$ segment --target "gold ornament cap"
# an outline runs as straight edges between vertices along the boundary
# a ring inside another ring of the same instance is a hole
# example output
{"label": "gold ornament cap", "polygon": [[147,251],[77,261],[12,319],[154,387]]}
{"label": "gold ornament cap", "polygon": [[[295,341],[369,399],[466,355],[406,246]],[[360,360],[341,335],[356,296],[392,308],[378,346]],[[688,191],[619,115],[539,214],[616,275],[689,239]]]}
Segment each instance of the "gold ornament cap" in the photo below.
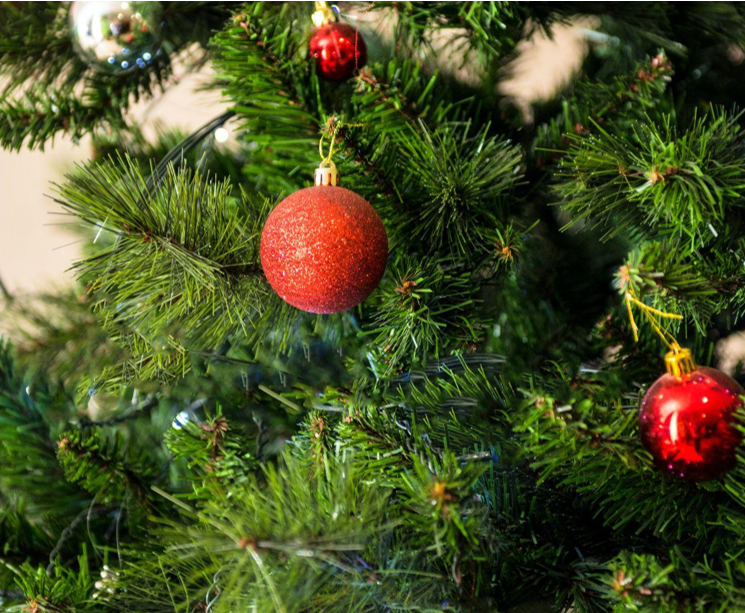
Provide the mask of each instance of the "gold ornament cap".
{"label": "gold ornament cap", "polygon": [[327,5],[326,1],[315,1],[315,10],[311,17],[315,26],[319,28],[335,22],[337,21],[337,16],[333,9]]}
{"label": "gold ornament cap", "polygon": [[339,174],[334,163],[333,162],[324,160],[315,171],[314,182],[316,186],[338,186],[339,182]]}
{"label": "gold ornament cap", "polygon": [[696,365],[694,361],[690,350],[675,345],[672,350],[665,355],[665,362],[667,373],[675,377],[679,377],[692,372],[696,369]]}

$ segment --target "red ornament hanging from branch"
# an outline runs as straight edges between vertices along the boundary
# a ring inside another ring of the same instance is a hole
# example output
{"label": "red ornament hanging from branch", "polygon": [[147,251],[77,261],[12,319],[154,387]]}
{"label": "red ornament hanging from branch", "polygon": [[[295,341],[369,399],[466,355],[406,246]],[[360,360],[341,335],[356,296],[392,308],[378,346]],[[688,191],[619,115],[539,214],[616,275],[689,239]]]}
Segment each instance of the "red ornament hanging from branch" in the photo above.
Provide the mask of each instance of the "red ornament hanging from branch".
{"label": "red ornament hanging from branch", "polygon": [[335,12],[324,2],[316,2],[316,11],[313,15],[313,21],[317,28],[309,41],[309,56],[315,60],[317,76],[327,81],[338,82],[347,80],[367,62],[367,51],[365,42],[359,30],[347,24],[339,23]]}
{"label": "red ornament hanging from branch", "polygon": [[699,481],[714,479],[722,476],[735,466],[738,447],[742,438],[736,426],[736,415],[745,391],[737,382],[719,370],[695,366],[689,350],[678,347],[665,356],[667,371],[649,388],[642,401],[639,418],[640,436],[645,447],[652,455],[658,467],[669,474],[685,479]]}
{"label": "red ornament hanging from branch", "polygon": [[689,349],[681,348],[673,336],[661,323],[662,319],[681,319],[680,315],[666,313],[653,308],[638,299],[630,271],[627,267],[622,277],[626,286],[625,299],[634,338],[638,338],[638,329],[633,316],[632,306],[637,306],[671,351],[665,355],[667,373],[658,378],[646,393],[642,401],[639,416],[639,432],[643,444],[661,470],[675,477],[695,481],[704,481],[721,477],[736,465],[737,451],[742,439],[737,426],[737,415],[745,391],[735,380],[716,369],[696,366]]}
{"label": "red ornament hanging from branch", "polygon": [[302,189],[285,198],[270,214],[263,229],[260,246],[261,263],[268,282],[281,298],[294,307],[313,313],[332,313],[347,310],[364,301],[377,286],[385,270],[388,254],[387,235],[381,219],[376,210],[358,194],[338,186],[338,174],[331,158],[333,143],[332,149],[315,172],[315,186]]}

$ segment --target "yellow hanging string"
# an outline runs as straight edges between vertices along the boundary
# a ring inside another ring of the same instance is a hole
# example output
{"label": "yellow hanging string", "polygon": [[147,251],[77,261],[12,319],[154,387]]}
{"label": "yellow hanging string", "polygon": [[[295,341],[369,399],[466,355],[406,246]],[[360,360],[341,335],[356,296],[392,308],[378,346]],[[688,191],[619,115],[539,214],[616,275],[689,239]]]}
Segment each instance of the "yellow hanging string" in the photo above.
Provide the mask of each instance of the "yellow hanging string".
{"label": "yellow hanging string", "polygon": [[323,147],[325,135],[322,131],[319,143],[319,154],[322,160],[320,165],[329,165],[334,166],[332,158],[337,134],[340,127],[341,122],[337,121],[334,126],[329,147],[328,154],[324,156]]}
{"label": "yellow hanging string", "polygon": [[[334,125],[329,147],[328,154],[324,155],[323,147],[325,135],[325,133],[321,131],[321,136],[319,142],[319,154],[321,158],[321,166],[326,165],[333,167],[335,166],[332,159],[337,135],[341,127],[343,122],[339,119],[333,119],[333,125]],[[344,123],[344,127],[361,127],[365,124],[354,124]]]}
{"label": "yellow hanging string", "polygon": [[668,348],[672,351],[676,353],[680,352],[681,348],[674,336],[661,324],[661,319],[666,319],[683,320],[682,316],[678,314],[668,313],[652,307],[646,304],[639,299],[631,277],[631,274],[627,266],[624,294],[624,300],[627,310],[634,340],[638,342],[639,334],[638,336],[639,329],[634,317],[632,306],[638,307],[652,328],[660,337]]}
{"label": "yellow hanging string", "polygon": [[[314,175],[314,182],[316,186],[339,186],[339,174],[333,161],[334,149],[338,132],[342,126],[342,121],[335,117],[331,117],[327,123],[326,131],[333,126],[328,153],[324,155],[324,145],[325,131],[321,131],[321,136],[319,142],[319,153],[321,161]],[[360,126],[364,124],[344,124],[345,127]]]}

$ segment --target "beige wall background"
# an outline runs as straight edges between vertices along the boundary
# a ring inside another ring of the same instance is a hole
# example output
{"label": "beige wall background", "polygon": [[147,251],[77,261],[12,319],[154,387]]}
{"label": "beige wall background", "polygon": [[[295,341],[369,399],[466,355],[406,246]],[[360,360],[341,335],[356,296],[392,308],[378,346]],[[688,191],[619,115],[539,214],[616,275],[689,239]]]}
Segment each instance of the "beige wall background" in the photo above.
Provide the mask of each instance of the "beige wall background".
{"label": "beige wall background", "polygon": [[[44,151],[0,151],[0,276],[11,293],[23,293],[41,290],[74,282],[70,267],[80,255],[80,245],[66,228],[74,219],[60,215],[61,207],[51,199],[54,193],[52,184],[64,182],[64,175],[78,163],[85,163],[93,155],[89,137],[76,144],[69,137],[60,136],[46,146]],[[130,115],[151,134],[158,123],[190,130],[196,129],[221,112],[225,105],[221,100],[219,92],[197,91],[204,86],[210,74],[208,70],[202,73],[191,73],[177,77],[174,85],[157,98],[137,104]]]}

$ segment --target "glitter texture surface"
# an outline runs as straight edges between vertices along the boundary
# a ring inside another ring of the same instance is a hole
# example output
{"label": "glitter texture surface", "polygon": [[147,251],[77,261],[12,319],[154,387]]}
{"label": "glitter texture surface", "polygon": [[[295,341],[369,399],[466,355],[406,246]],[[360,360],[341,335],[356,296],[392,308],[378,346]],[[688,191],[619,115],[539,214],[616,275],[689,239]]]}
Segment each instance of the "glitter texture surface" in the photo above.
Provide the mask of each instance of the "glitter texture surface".
{"label": "glitter texture surface", "polygon": [[737,408],[741,405],[740,395],[745,393],[738,383],[720,371],[705,367],[698,367],[692,372],[678,377],[666,374],[659,378],[646,393],[641,406],[639,423],[642,442],[663,471],[680,478],[701,481],[720,477],[735,465],[737,448],[742,438],[734,424]]}
{"label": "glitter texture surface", "polygon": [[287,197],[271,212],[263,229],[260,249],[262,266],[268,282],[281,298],[291,305],[311,313],[332,313],[346,310],[365,300],[377,286],[384,272],[388,255],[388,240],[382,221],[374,208],[355,192],[336,186],[316,186],[300,190]]}
{"label": "glitter texture surface", "polygon": [[366,46],[361,34],[352,26],[341,23],[333,23],[317,29],[309,43],[309,53],[311,57],[315,58],[317,74],[326,81],[343,81],[350,78],[356,70],[364,66],[367,60],[367,53]]}

